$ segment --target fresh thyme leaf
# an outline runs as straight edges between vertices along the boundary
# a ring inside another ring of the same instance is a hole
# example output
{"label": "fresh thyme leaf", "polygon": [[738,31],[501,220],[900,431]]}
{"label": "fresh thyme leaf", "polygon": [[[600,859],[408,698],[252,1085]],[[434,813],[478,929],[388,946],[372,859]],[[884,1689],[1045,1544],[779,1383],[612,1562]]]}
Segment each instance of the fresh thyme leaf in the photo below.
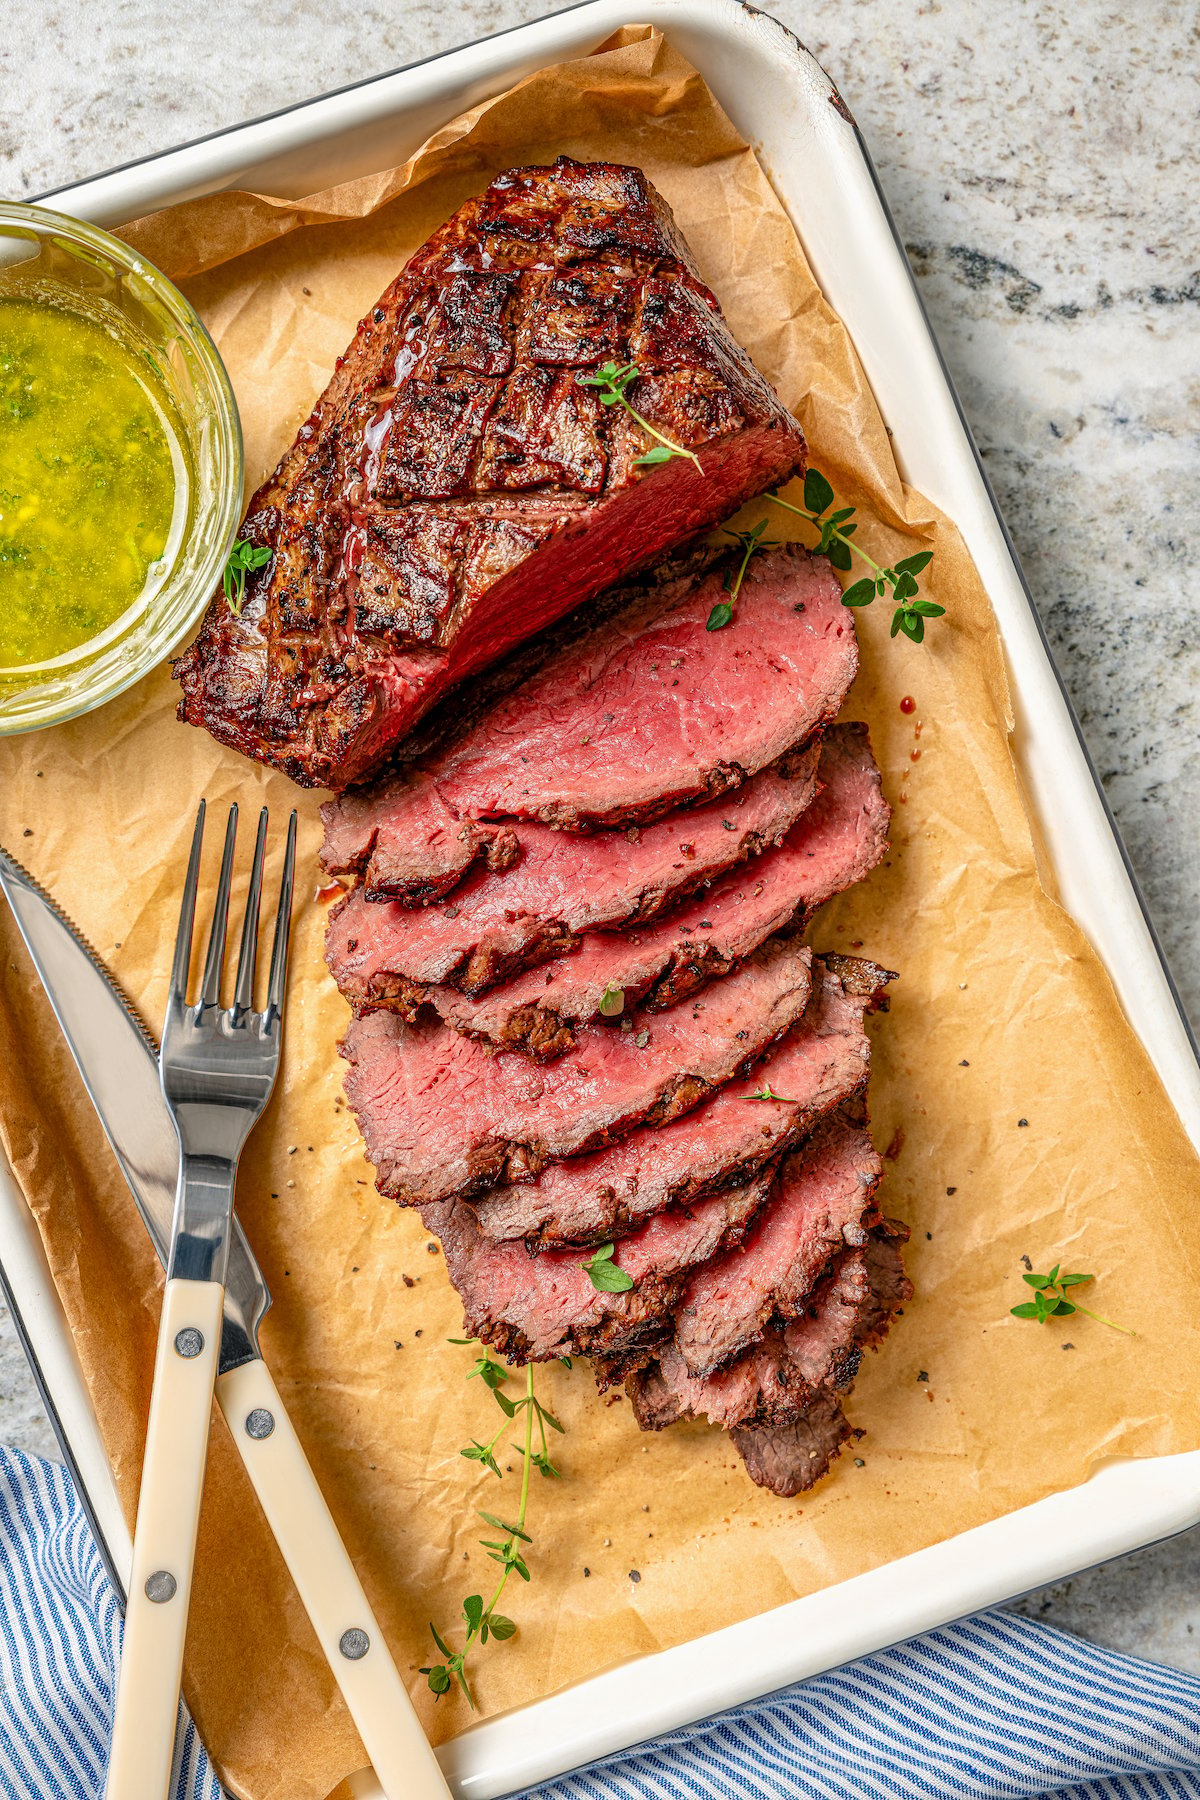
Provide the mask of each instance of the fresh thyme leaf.
{"label": "fresh thyme leaf", "polygon": [[237,539],[230,552],[222,576],[222,585],[227,603],[234,614],[240,616],[244,602],[247,572],[259,569],[271,560],[272,551],[267,547],[258,546],[246,539]]}
{"label": "fresh thyme leaf", "polygon": [[610,983],[606,988],[600,1000],[599,1009],[600,1014],[605,1017],[617,1017],[624,1011],[625,998],[623,989],[614,983]]}
{"label": "fresh thyme leaf", "polygon": [[420,1672],[427,1676],[427,1685],[437,1699],[447,1692],[451,1685],[451,1679],[444,1665],[437,1665],[430,1667],[422,1667]]}
{"label": "fresh thyme leaf", "polygon": [[845,590],[842,596],[842,604],[849,607],[858,607],[871,604],[875,596],[875,584],[871,578],[865,576]]}
{"label": "fresh thyme leaf", "polygon": [[918,574],[931,562],[933,554],[931,551],[923,551],[900,560],[893,566],[898,574],[907,573],[914,576]]}
{"label": "fresh thyme leaf", "polygon": [[532,1543],[532,1538],[519,1526],[512,1525],[496,1516],[480,1510],[480,1515],[486,1523],[498,1530],[505,1532],[509,1537],[519,1539],[526,1543]]}
{"label": "fresh thyme leaf", "polygon": [[713,606],[706,622],[706,630],[711,632],[722,629],[729,624],[733,615],[733,607],[724,601]]}
{"label": "fresh thyme leaf", "polygon": [[543,1405],[535,1399],[533,1403],[537,1413],[538,1418],[560,1434],[565,1434],[565,1429],[558,1419]]}
{"label": "fresh thyme leaf", "polygon": [[628,397],[627,390],[639,378],[640,372],[636,364],[619,365],[610,361],[591,373],[576,375],[577,384],[597,389],[597,396],[603,406],[619,405],[656,441],[654,446],[635,460],[635,466],[655,465],[676,456],[684,457],[701,467],[696,455],[662,433],[634,408]]}
{"label": "fresh thyme leaf", "polygon": [[514,1622],[509,1618],[501,1614],[491,1613],[488,1623],[491,1634],[499,1641],[506,1641],[515,1635],[517,1628]]}
{"label": "fresh thyme leaf", "polygon": [[430,1629],[438,1649],[443,1655],[448,1657],[450,1654],[448,1647],[431,1621],[430,1623]]}
{"label": "fresh thyme leaf", "polygon": [[466,1598],[463,1604],[463,1616],[470,1631],[478,1631],[482,1623],[484,1612],[484,1603],[481,1595],[471,1595]]}
{"label": "fresh thyme leaf", "polygon": [[827,479],[816,468],[808,468],[804,481],[804,504],[814,515],[819,516],[834,500],[834,491]]}
{"label": "fresh thyme leaf", "polygon": [[1022,1281],[1035,1291],[1033,1299],[1010,1308],[1011,1315],[1021,1319],[1034,1319],[1043,1323],[1054,1317],[1062,1317],[1080,1313],[1125,1335],[1136,1336],[1136,1332],[1067,1298],[1065,1290],[1090,1282],[1095,1278],[1089,1273],[1061,1273],[1061,1264],[1055,1264],[1047,1275],[1029,1271],[1023,1274]]}
{"label": "fresh thyme leaf", "polygon": [[581,1265],[596,1290],[602,1292],[625,1292],[634,1286],[633,1279],[613,1262],[614,1246],[611,1242],[598,1247],[590,1258]]}
{"label": "fresh thyme leaf", "polygon": [[842,572],[848,572],[852,565],[850,546],[840,539],[834,537],[826,547],[826,553],[831,564],[834,568]]}

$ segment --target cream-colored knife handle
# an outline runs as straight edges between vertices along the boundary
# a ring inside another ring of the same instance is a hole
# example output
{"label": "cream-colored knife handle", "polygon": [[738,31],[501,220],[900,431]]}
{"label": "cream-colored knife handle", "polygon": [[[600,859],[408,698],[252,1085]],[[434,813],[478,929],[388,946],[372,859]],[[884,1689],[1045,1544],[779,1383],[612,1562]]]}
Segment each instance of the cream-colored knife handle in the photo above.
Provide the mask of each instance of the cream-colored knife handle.
{"label": "cream-colored knife handle", "polygon": [[447,1800],[449,1791],[314,1475],[266,1365],[257,1358],[218,1378],[217,1396],[259,1500],[387,1799],[391,1800]]}
{"label": "cream-colored knife handle", "polygon": [[134,1538],[132,1569],[117,1689],[112,1747],[105,1800],[163,1800],[171,1777],[184,1648],[221,1329],[223,1290],[219,1283],[173,1279],[166,1284],[161,1314],[148,1428]]}

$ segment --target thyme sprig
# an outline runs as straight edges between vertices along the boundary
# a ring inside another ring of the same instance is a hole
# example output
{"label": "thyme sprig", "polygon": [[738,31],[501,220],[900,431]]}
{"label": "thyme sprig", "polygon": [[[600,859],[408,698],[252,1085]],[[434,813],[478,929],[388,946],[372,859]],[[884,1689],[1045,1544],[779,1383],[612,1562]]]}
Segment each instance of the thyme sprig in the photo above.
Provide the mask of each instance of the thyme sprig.
{"label": "thyme sprig", "polygon": [[[510,1576],[515,1572],[525,1583],[532,1579],[524,1550],[534,1541],[526,1529],[531,1472],[535,1467],[544,1478],[561,1478],[550,1457],[547,1428],[563,1434],[564,1426],[538,1399],[534,1390],[534,1364],[527,1364],[524,1397],[514,1402],[503,1390],[511,1374],[483,1350],[465,1379],[481,1378],[503,1415],[499,1428],[486,1444],[474,1439],[459,1452],[464,1458],[481,1464],[499,1479],[504,1479],[494,1451],[513,1420],[524,1415],[523,1441],[512,1446],[521,1456],[521,1480],[517,1515],[514,1523],[481,1509],[479,1515],[500,1536],[479,1540],[490,1560],[500,1565],[500,1575],[489,1598],[473,1593],[464,1599],[461,1616],[465,1631],[461,1648],[453,1651],[446,1637],[430,1622],[431,1635],[444,1661],[420,1668],[436,1701],[457,1682],[473,1710],[475,1704],[465,1667],[475,1644],[486,1645],[491,1638],[501,1643],[513,1637],[518,1627],[511,1618],[497,1610]],[[453,1339],[455,1344],[474,1344],[474,1339]],[[540,1447],[535,1449],[535,1429]]]}
{"label": "thyme sprig", "polygon": [[921,551],[888,566],[878,564],[862,547],[852,541],[859,524],[854,519],[855,507],[845,507],[830,511],[835,497],[832,487],[821,472],[811,467],[805,475],[803,508],[772,493],[765,498],[817,526],[820,534],[814,552],[827,556],[834,567],[846,573],[852,566],[852,554],[866,563],[873,572],[852,584],[842,595],[842,604],[860,608],[889,592],[896,603],[892,618],[890,636],[902,633],[916,644],[923,641],[926,619],[943,616],[946,608],[920,597],[917,578],[933,558],[931,551]]}
{"label": "thyme sprig", "polygon": [[801,1102],[774,1092],[768,1082],[752,1094],[749,1098],[755,1101],[773,1101],[788,1104],[801,1104]]}
{"label": "thyme sprig", "polygon": [[244,602],[247,573],[262,567],[271,559],[272,551],[266,547],[255,545],[249,540],[239,538],[234,543],[222,574],[222,585],[227,603],[234,614],[240,616]]}
{"label": "thyme sprig", "polygon": [[1021,1279],[1034,1290],[1033,1299],[1010,1308],[1012,1315],[1022,1319],[1034,1319],[1044,1323],[1053,1317],[1070,1315],[1079,1312],[1125,1335],[1136,1336],[1136,1332],[1066,1297],[1068,1291],[1095,1280],[1094,1275],[1082,1273],[1061,1273],[1061,1265],[1057,1264],[1046,1274],[1027,1272]]}
{"label": "thyme sprig", "polygon": [[641,372],[635,363],[622,365],[609,361],[590,374],[580,374],[576,378],[578,384],[595,388],[600,402],[605,407],[619,405],[656,441],[655,446],[635,460],[635,466],[651,466],[663,463],[676,456],[685,457],[700,467],[699,460],[696,455],[662,433],[634,408],[626,391],[640,376]]}
{"label": "thyme sprig", "polygon": [[742,547],[743,552],[740,562],[727,570],[724,580],[724,589],[730,600],[713,605],[706,623],[706,630],[711,631],[722,629],[730,623],[751,557],[758,550],[766,547],[774,540],[764,540],[763,535],[770,522],[765,518],[746,531],[727,530],[726,534]]}

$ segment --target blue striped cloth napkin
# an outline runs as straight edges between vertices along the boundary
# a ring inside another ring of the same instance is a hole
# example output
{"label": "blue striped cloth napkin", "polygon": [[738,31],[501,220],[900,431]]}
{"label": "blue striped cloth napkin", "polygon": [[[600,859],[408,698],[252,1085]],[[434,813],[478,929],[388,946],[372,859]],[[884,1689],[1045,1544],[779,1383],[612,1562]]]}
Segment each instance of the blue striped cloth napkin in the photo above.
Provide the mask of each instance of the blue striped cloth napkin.
{"label": "blue striped cloth napkin", "polygon": [[[990,1613],[922,1637],[528,1791],[540,1800],[1036,1800],[1200,1800],[1200,1679],[1103,1651],[1015,1615]],[[65,1469],[0,1449],[0,1790],[7,1800],[99,1800],[102,1792],[121,1624],[117,1600]],[[222,1800],[221,1790],[190,1722],[184,1715],[172,1800]]]}

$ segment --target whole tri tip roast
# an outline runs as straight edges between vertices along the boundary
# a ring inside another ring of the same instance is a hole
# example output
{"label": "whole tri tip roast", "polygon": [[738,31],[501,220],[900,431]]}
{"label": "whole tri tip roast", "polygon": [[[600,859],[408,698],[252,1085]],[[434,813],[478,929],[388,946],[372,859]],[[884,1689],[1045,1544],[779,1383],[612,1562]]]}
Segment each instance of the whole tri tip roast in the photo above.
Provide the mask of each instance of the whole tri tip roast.
{"label": "whole tri tip roast", "polygon": [[[295,441],[251,502],[241,536],[270,557],[249,572],[239,612],[219,593],[175,672],[183,690],[180,715],[246,755],[281,768],[301,784],[340,789],[369,775],[444,691],[603,589],[728,517],[742,502],[804,469],[801,429],[733,338],[663,199],[637,168],[560,159],[552,166],[506,171],[433,234],[367,316]],[[686,454],[669,455],[625,405],[609,404],[580,378],[611,362],[639,370],[626,394],[644,420]]]}

